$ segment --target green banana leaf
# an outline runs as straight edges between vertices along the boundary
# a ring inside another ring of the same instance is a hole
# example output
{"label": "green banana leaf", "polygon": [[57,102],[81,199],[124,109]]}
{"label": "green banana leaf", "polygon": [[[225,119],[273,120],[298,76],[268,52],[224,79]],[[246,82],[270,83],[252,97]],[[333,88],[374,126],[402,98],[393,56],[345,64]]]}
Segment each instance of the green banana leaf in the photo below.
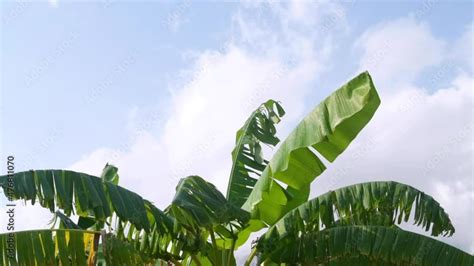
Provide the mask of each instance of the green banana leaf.
{"label": "green banana leaf", "polygon": [[56,211],[54,215],[53,222],[53,227],[57,222],[59,225],[59,229],[82,229],[86,230],[86,228],[82,228],[75,223],[68,217],[59,211]]}
{"label": "green banana leaf", "polygon": [[148,258],[161,259],[167,261],[180,260],[189,255],[197,253],[205,243],[204,236],[183,226],[172,216],[168,214],[165,216],[162,215],[160,210],[150,205],[149,214],[154,218],[150,218],[151,224],[151,230],[147,231],[137,229],[132,223],[122,221],[119,219],[115,222],[117,230],[114,235],[117,239],[130,243],[134,247],[136,251],[147,256]]}
{"label": "green banana leaf", "polygon": [[[166,211],[175,218],[183,227],[197,235],[201,236],[196,239],[201,239],[201,243],[195,243],[200,247],[195,251],[200,251],[201,256],[207,256],[210,261],[217,265],[225,265],[234,260],[233,253],[232,243],[235,238],[238,231],[247,225],[249,218],[249,214],[245,211],[235,206],[224,197],[215,186],[207,182],[198,176],[190,176],[181,180],[176,189],[176,194],[171,204]],[[218,244],[216,240],[216,236],[220,240]],[[207,241],[209,237],[212,245]],[[225,263],[220,263],[223,258]],[[189,254],[196,256],[196,253]]]}
{"label": "green banana leaf", "polygon": [[59,265],[60,262],[63,265],[93,265],[94,256],[98,247],[94,247],[94,238],[99,236],[101,232],[92,231],[65,229],[52,229],[50,230],[38,230],[17,232],[0,234],[0,261],[2,265]]}
{"label": "green banana leaf", "polygon": [[[78,214],[82,218],[86,218],[104,222],[106,218],[116,218],[115,222],[120,226],[118,238],[149,243],[143,246],[143,251],[151,252],[150,256],[156,257],[161,256],[173,257],[178,256],[181,251],[175,249],[176,254],[168,254],[167,247],[172,246],[186,246],[191,240],[190,235],[181,228],[174,218],[158,209],[154,205],[137,194],[101,178],[82,173],[65,170],[31,170],[29,171],[15,173],[12,179],[14,183],[8,182],[8,176],[0,176],[0,185],[4,190],[5,195],[12,195],[12,199],[20,199],[29,200],[34,205],[37,201],[42,206],[49,209],[53,212],[57,209],[63,210],[65,215],[69,217],[73,213]],[[149,238],[138,237],[145,233]],[[164,243],[165,239],[172,242]],[[8,184],[14,184],[11,189]],[[186,242],[182,240],[186,237]]]}
{"label": "green banana leaf", "polygon": [[242,227],[249,221],[249,214],[245,211],[235,206],[228,201],[215,186],[198,176],[190,176],[186,178],[181,179],[176,189],[176,194],[168,210],[180,223],[189,226],[207,228],[211,226],[217,226],[235,221]]}
{"label": "green banana leaf", "polygon": [[119,181],[118,168],[112,165],[107,163],[103,170],[102,175],[101,173],[101,178],[105,180],[106,181],[113,183],[114,185],[118,185]]}
{"label": "green banana leaf", "polygon": [[107,265],[124,265],[122,266],[131,265],[143,265],[150,264],[154,263],[156,259],[151,258],[145,254],[137,250],[133,243],[129,243],[117,238],[111,234],[105,234],[102,245],[104,252],[104,257]]}
{"label": "green banana leaf", "polygon": [[91,216],[98,220],[103,221],[114,213],[124,221],[129,221],[135,226],[140,229],[149,230],[150,225],[148,220],[146,206],[152,203],[147,202],[139,195],[124,188],[97,177],[82,173],[65,170],[31,170],[29,171],[15,173],[13,177],[14,188],[10,191],[7,182],[8,176],[0,176],[0,185],[4,190],[5,195],[13,194],[13,199],[19,199],[30,200],[33,205],[38,201],[41,206],[50,209],[53,213],[56,208],[63,210],[65,215],[69,216],[74,213],[80,216]]}
{"label": "green banana leaf", "polygon": [[237,131],[236,138],[236,145],[232,152],[232,159],[233,163],[229,180],[227,192],[227,199],[236,206],[241,207],[247,199],[259,177],[267,165],[268,161],[263,158],[262,148],[262,144],[273,146],[278,145],[279,139],[275,136],[276,132],[275,124],[279,123],[281,118],[285,113],[283,109],[279,103],[273,100],[268,100],[255,110],[246,121],[243,127]]}
{"label": "green banana leaf", "polygon": [[306,201],[309,195],[311,182],[325,170],[325,166],[318,157],[317,152],[331,162],[339,156],[370,120],[380,104],[380,100],[370,76],[367,72],[363,72],[337,90],[327,98],[307,115],[281,144],[258,180],[242,208],[252,214],[249,228],[242,231],[239,237],[238,244],[243,243],[249,234],[262,228],[265,224],[272,225],[286,213]]}
{"label": "green banana leaf", "polygon": [[285,263],[309,265],[427,265],[474,265],[474,260],[473,256],[458,249],[435,239],[393,227],[355,225],[353,226],[343,226],[330,228],[320,231],[307,232],[300,235],[288,234],[280,237],[262,238],[258,242],[257,247],[261,261],[270,260],[275,263]]}
{"label": "green banana leaf", "polygon": [[391,181],[371,182],[352,185],[328,192],[302,204],[288,213],[274,225],[269,228],[262,238],[304,233],[319,231],[327,228],[344,225],[371,225],[390,226],[408,221],[410,217],[414,217],[414,224],[423,226],[427,232],[430,228],[432,236],[445,235],[452,235],[455,230],[448,215],[436,200],[430,196],[410,186]]}

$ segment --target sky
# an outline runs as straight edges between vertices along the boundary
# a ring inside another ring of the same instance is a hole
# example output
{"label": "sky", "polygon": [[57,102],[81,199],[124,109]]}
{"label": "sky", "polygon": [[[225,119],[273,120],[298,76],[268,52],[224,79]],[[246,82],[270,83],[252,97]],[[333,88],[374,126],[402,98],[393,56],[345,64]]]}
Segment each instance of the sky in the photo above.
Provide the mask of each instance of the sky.
{"label": "sky", "polygon": [[[312,185],[311,197],[342,186],[368,181],[392,180],[412,185],[436,198],[452,218],[456,231],[452,237],[439,239],[474,254],[473,109],[473,3],[466,1],[386,1],[276,2],[272,1],[215,3],[183,1],[179,2],[133,1],[75,2],[52,0],[43,2],[1,1],[0,113],[0,157],[14,155],[16,171],[35,169],[69,169],[99,175],[107,161],[119,167],[120,185],[135,191],[164,209],[172,200],[175,187],[180,178],[196,174],[215,184],[222,192],[226,191],[236,133],[250,113],[262,102],[270,98],[280,101],[288,114],[278,126],[278,135],[282,140],[309,111],[334,90],[362,71],[369,70],[383,102],[373,119],[346,151]],[[16,230],[44,228],[51,217],[47,210],[22,204],[17,207]],[[6,231],[6,216],[0,216],[0,232]],[[420,231],[409,224],[402,226],[408,230]],[[4,208],[6,199],[0,196],[0,208]],[[244,255],[249,249],[245,246],[237,252]]]}

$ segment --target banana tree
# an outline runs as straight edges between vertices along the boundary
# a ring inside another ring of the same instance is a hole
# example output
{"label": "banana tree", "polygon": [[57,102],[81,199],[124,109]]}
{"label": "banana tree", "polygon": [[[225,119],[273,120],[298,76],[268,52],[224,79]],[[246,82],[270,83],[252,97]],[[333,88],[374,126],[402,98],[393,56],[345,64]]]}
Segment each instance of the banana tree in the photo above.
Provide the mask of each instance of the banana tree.
{"label": "banana tree", "polygon": [[[258,107],[237,132],[227,192],[225,197],[216,187],[199,176],[186,177],[179,182],[174,199],[166,209],[161,210],[139,195],[118,185],[119,179],[117,167],[106,165],[102,174],[97,176],[65,170],[30,170],[0,177],[0,184],[8,197],[37,203],[54,213],[52,229],[0,234],[0,262],[4,265],[95,265],[101,260],[108,265],[161,265],[170,263],[176,265],[236,265],[234,251],[247,242],[252,232],[264,232],[254,243],[245,264],[284,265],[337,265],[341,264],[390,265],[474,265],[473,256],[436,239],[401,229],[398,225],[412,221],[434,236],[450,236],[456,231],[448,215],[436,200],[415,188],[401,183],[377,181],[352,185],[331,191],[309,200],[311,183],[327,169],[320,157],[332,162],[344,151],[371,119],[381,103],[369,73],[364,72],[342,86],[311,111],[297,126],[281,144],[276,135],[276,127],[285,113],[279,102],[270,100]],[[278,148],[271,158],[265,158],[263,151],[264,145]]]}

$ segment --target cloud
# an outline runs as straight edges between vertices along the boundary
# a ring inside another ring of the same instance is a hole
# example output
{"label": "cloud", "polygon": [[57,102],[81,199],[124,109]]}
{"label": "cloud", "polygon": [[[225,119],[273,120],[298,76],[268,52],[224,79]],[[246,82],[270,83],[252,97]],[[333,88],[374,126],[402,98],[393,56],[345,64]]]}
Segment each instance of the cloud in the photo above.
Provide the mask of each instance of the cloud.
{"label": "cloud", "polygon": [[[33,206],[29,203],[25,203],[17,202],[14,208],[14,214],[15,212],[14,221],[14,230],[17,231],[36,229],[45,229],[49,227],[49,221],[53,218],[53,214],[47,209],[38,207],[39,206]],[[8,215],[4,215],[10,207],[6,207],[2,204],[0,211],[2,214],[0,221],[0,227],[6,231],[9,217]]]}
{"label": "cloud", "polygon": [[[225,191],[231,160],[230,153],[233,147],[236,132],[243,124],[248,115],[262,102],[270,98],[282,100],[288,112],[285,122],[290,124],[300,118],[305,107],[301,103],[311,88],[310,84],[323,70],[324,60],[328,59],[330,51],[321,48],[320,42],[315,42],[316,35],[308,36],[300,27],[309,27],[338,11],[335,4],[328,4],[326,9],[319,9],[320,5],[306,5],[297,7],[291,2],[291,12],[286,12],[283,4],[276,4],[242,7],[233,18],[233,30],[228,42],[224,43],[222,49],[202,51],[196,55],[192,68],[182,72],[192,76],[182,86],[172,89],[172,97],[170,101],[170,117],[165,119],[153,117],[145,119],[145,123],[164,124],[163,132],[158,136],[151,133],[152,129],[138,127],[129,140],[114,147],[99,147],[66,168],[98,175],[106,162],[115,163],[120,169],[122,185],[139,192],[162,208],[171,201],[178,179],[191,174],[199,174],[216,183],[221,190]],[[276,21],[276,29],[264,17],[252,18],[254,12],[272,13]],[[186,2],[170,13],[170,17],[181,17],[188,7]],[[126,129],[134,131],[133,126],[137,124],[135,120],[139,108],[134,108],[130,113],[131,120]],[[252,44],[264,43],[266,52],[257,54]],[[308,17],[302,17],[300,13],[303,9],[314,14]],[[279,37],[267,43],[267,37],[275,33]],[[251,31],[260,32],[262,36],[249,36]],[[344,21],[335,21],[331,26],[336,27]],[[176,80],[176,84],[182,84],[181,80]],[[331,47],[326,41],[325,47]]]}
{"label": "cloud", "polygon": [[58,6],[58,0],[48,0],[49,5],[54,8],[57,8]]}
{"label": "cloud", "polygon": [[[461,73],[453,79],[451,86],[429,94],[421,89],[412,87],[403,89],[390,97],[382,98],[382,103],[377,113],[369,124],[343,155],[330,165],[325,173],[316,180],[313,186],[312,194],[317,195],[335,188],[357,183],[379,180],[393,180],[411,185],[431,195],[440,202],[452,219],[457,232],[450,238],[442,239],[467,251],[474,251],[472,225],[474,221],[473,213],[474,189],[472,179],[472,145],[473,121],[471,115],[473,104],[472,86],[474,79]],[[408,229],[414,230],[413,226]]]}
{"label": "cloud", "polygon": [[[281,132],[288,132],[289,125],[294,125],[303,115],[306,107],[302,104],[307,94],[313,91],[313,82],[324,70],[325,60],[329,59],[330,50],[318,49],[322,44],[315,42],[315,36],[307,36],[302,32],[287,28],[283,20],[292,16],[279,10],[276,15],[279,19],[274,27],[262,18],[253,19],[248,15],[255,11],[268,12],[276,12],[273,5],[270,9],[259,7],[243,7],[233,19],[233,37],[218,50],[203,51],[195,55],[193,67],[182,72],[189,75],[183,86],[170,88],[171,95],[169,117],[164,119],[161,135],[155,136],[146,132],[131,142],[128,149],[101,148],[86,156],[68,168],[93,173],[99,173],[102,166],[107,162],[118,165],[121,177],[121,185],[138,192],[161,208],[165,207],[171,202],[175,187],[179,179],[189,175],[200,175],[214,184],[225,194],[231,163],[231,152],[234,146],[235,134],[253,110],[262,102],[270,98],[281,100],[287,112]],[[270,42],[268,36],[274,33],[280,37]],[[250,248],[244,247],[241,252],[247,253]],[[256,48],[249,43],[262,44]],[[316,6],[309,6],[310,10],[315,10]],[[328,42],[323,42],[323,46],[330,46]]]}
{"label": "cloud", "polygon": [[241,8],[233,17],[233,22],[232,26],[233,32],[232,40],[241,47],[257,54],[262,55],[282,57],[289,61],[305,60],[316,57],[320,60],[325,56],[329,55],[334,45],[333,37],[348,31],[346,16],[347,11],[353,4],[341,4],[333,2],[316,2],[312,3],[300,1],[291,1],[284,4],[272,1],[261,3],[247,3],[247,8]]}
{"label": "cloud", "polygon": [[[230,153],[234,145],[236,130],[241,127],[251,111],[268,98],[280,99],[288,113],[279,127],[279,136],[284,137],[310,106],[304,106],[305,98],[314,91],[315,84],[333,57],[332,51],[337,43],[337,35],[348,30],[344,7],[330,3],[323,6],[298,3],[283,4],[273,3],[264,6],[247,3],[233,16],[232,32],[228,42],[220,49],[195,52],[192,67],[182,72],[190,77],[177,80],[170,89],[171,95],[167,117],[151,116],[138,123],[140,108],[131,110],[130,121],[126,128],[133,133],[128,141],[113,147],[98,147],[67,168],[99,175],[106,162],[118,165],[121,185],[139,193],[162,209],[172,200],[178,179],[193,174],[201,175],[225,193],[231,161]],[[465,250],[474,251],[472,225],[473,220],[472,153],[472,74],[460,72],[450,73],[451,85],[431,94],[413,84],[426,68],[438,65],[448,57],[445,41],[434,37],[428,25],[411,18],[401,18],[371,27],[357,42],[356,46],[361,52],[359,69],[370,69],[382,97],[382,105],[369,125],[349,148],[314,184],[312,194],[316,195],[341,186],[371,180],[395,180],[412,185],[432,195],[441,202],[454,221],[457,231],[453,238],[446,240]],[[237,252],[239,260],[249,251],[247,246]],[[161,132],[155,135],[157,124]]]}
{"label": "cloud", "polygon": [[368,29],[356,43],[356,48],[362,50],[362,56],[359,68],[361,70],[369,70],[379,84],[392,84],[402,82],[410,83],[426,68],[441,63],[445,58],[445,42],[434,37],[431,32],[429,26],[425,23],[417,21],[412,17],[407,17],[383,23],[382,23]]}
{"label": "cloud", "polygon": [[292,114],[301,114],[301,108],[297,103],[302,101],[303,93],[294,93],[285,89],[290,84],[302,84],[297,87],[305,87],[303,83],[312,78],[313,71],[305,71],[298,67],[287,67],[277,60],[266,58],[255,58],[236,47],[230,47],[227,53],[205,53],[198,59],[196,69],[206,67],[196,78],[174,93],[171,100],[170,115],[164,122],[162,133],[158,137],[145,130],[122,148],[101,148],[86,156],[68,168],[97,174],[107,161],[119,166],[122,185],[140,193],[145,197],[153,201],[160,207],[165,207],[172,199],[175,187],[180,178],[194,174],[201,175],[218,186],[221,191],[225,191],[231,160],[230,153],[234,143],[235,133],[253,109],[265,99],[269,98],[284,99],[286,107],[294,109]]}
{"label": "cloud", "polygon": [[450,56],[456,61],[460,64],[467,68],[467,71],[472,74],[474,73],[473,63],[474,61],[473,49],[474,41],[474,22],[472,22],[466,26],[466,29],[462,36],[454,43]]}
{"label": "cloud", "polygon": [[186,19],[185,14],[189,9],[191,3],[189,0],[185,0],[181,2],[180,2],[172,7],[172,9],[168,12],[166,16],[162,21],[162,23],[165,29],[171,31],[172,33],[176,33],[184,23],[190,22]]}
{"label": "cloud", "polygon": [[[445,41],[434,38],[427,24],[418,22],[411,18],[401,18],[394,21],[382,23],[367,30],[357,42],[356,46],[362,49],[361,68],[368,68],[371,72],[382,99],[382,104],[373,119],[346,151],[328,169],[313,185],[312,195],[317,195],[335,188],[351,184],[376,180],[393,180],[411,185],[431,195],[440,202],[450,216],[457,231],[454,236],[443,240],[469,252],[474,252],[474,233],[472,229],[474,222],[474,190],[472,177],[473,167],[473,141],[472,137],[474,123],[472,115],[473,105],[473,75],[458,63],[454,64],[449,50],[443,48]],[[424,79],[432,81],[429,85],[435,82],[442,76],[450,81],[449,85],[430,93],[431,88],[426,89],[415,85],[414,81],[423,75]],[[442,70],[449,67],[450,71],[432,73],[424,71],[428,68],[440,66]],[[424,233],[419,229],[409,225],[403,225],[406,229]],[[468,31],[459,40],[465,39],[469,35]],[[444,62],[447,58],[452,60],[449,64]]]}
{"label": "cloud", "polygon": [[[160,122],[164,125],[160,136],[155,136],[146,130],[123,148],[101,148],[87,155],[69,168],[97,174],[106,162],[114,163],[119,167],[122,185],[140,193],[161,207],[165,207],[172,200],[175,186],[180,178],[194,174],[200,175],[212,182],[221,190],[225,192],[231,163],[231,151],[234,145],[235,133],[243,124],[250,113],[262,102],[270,98],[281,100],[288,112],[285,122],[291,125],[300,119],[305,109],[301,103],[310,91],[312,82],[323,71],[322,64],[329,55],[316,51],[312,38],[287,29],[279,23],[275,33],[284,36],[283,31],[291,33],[296,39],[294,46],[284,49],[286,42],[270,44],[275,48],[270,52],[258,54],[245,41],[260,43],[276,29],[265,26],[260,17],[257,24],[251,19],[241,19],[256,10],[260,10],[260,6],[256,7],[241,8],[234,18],[234,37],[220,50],[212,50],[204,51],[196,55],[193,67],[182,72],[190,75],[182,87],[171,88],[169,117]],[[248,24],[258,25],[252,28],[263,35],[249,37],[247,32]],[[287,18],[292,16],[279,10],[277,16]],[[131,117],[135,117],[136,109],[133,109]]]}

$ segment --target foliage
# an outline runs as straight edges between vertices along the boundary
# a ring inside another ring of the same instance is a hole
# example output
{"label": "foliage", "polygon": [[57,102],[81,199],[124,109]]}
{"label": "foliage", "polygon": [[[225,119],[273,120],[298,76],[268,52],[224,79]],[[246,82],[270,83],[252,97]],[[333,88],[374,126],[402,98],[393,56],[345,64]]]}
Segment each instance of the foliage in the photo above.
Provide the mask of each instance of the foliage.
{"label": "foliage", "polygon": [[236,141],[236,145],[232,153],[232,158],[233,164],[228,186],[227,197],[231,203],[239,207],[243,205],[252,191],[259,177],[269,162],[263,158],[262,144],[274,146],[278,144],[279,140],[275,135],[276,131],[275,124],[279,123],[281,118],[285,113],[283,109],[279,103],[273,100],[269,100],[256,109],[247,120],[242,128],[237,131]]}
{"label": "foliage", "polygon": [[271,238],[259,240],[258,248],[261,252],[261,260],[271,259],[271,261],[279,263],[290,263],[296,261],[301,263],[326,264],[336,265],[340,264],[347,265],[453,265],[473,265],[474,257],[437,240],[393,227],[366,225],[351,225],[349,226],[338,226],[320,231],[316,230],[299,235],[289,234],[277,239]]}
{"label": "foliage", "polygon": [[[72,264],[77,265],[90,265],[94,259],[97,248],[94,244],[95,237],[99,232],[69,229],[67,230],[57,229],[55,230],[41,230],[17,232],[11,234],[0,234],[0,248],[1,246],[0,259],[3,265],[39,265],[55,265],[59,263],[66,265]],[[10,250],[9,241],[15,243],[16,248]],[[16,256],[11,256],[9,252],[14,252]]]}
{"label": "foliage", "polygon": [[[257,241],[246,262],[247,266],[255,257],[264,264],[291,264],[436,265],[474,265],[473,256],[437,240],[401,229],[398,225],[411,219],[434,236],[451,236],[455,230],[448,215],[436,200],[413,187],[395,182],[372,182],[352,185],[331,191],[309,200],[310,184],[327,169],[321,158],[332,162],[345,150],[372,118],[381,103],[369,73],[364,72],[342,86],[312,110],[280,144],[276,135],[276,126],[285,113],[279,101],[269,100],[256,109],[237,132],[236,145],[232,152],[232,165],[226,197],[211,183],[198,176],[189,176],[179,181],[174,199],[166,209],[161,210],[139,195],[118,185],[120,179],[116,166],[107,164],[100,177],[66,170],[33,170],[16,173],[12,176],[0,176],[0,184],[6,194],[42,206],[54,213],[53,228],[49,230],[26,231],[0,235],[0,261],[2,265],[95,265],[100,260],[110,265],[149,265],[167,263],[178,265],[236,265],[234,251],[248,239],[251,233],[268,227]],[[276,147],[279,145],[272,158],[264,158],[263,146]],[[14,257],[7,256],[9,250],[13,250]]]}

